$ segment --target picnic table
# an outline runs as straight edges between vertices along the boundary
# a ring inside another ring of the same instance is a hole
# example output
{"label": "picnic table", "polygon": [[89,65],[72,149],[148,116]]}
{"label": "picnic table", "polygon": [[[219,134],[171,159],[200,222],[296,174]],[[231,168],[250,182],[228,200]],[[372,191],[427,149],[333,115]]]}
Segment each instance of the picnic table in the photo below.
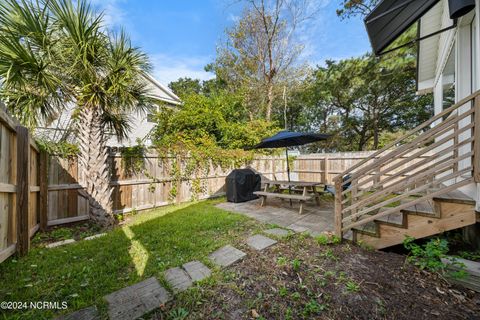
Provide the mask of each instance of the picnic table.
{"label": "picnic table", "polygon": [[[320,205],[320,194],[316,189],[316,187],[322,184],[318,182],[296,181],[268,180],[264,182],[264,190],[253,192],[262,198],[261,205],[262,207],[266,205],[266,201],[268,197],[280,198],[281,199],[295,200],[300,202],[299,214],[303,214],[303,206],[305,202],[315,198],[317,205]],[[270,187],[273,187],[273,192],[268,191]],[[285,190],[289,190],[288,194],[284,193]],[[289,192],[293,190],[293,194]],[[302,194],[298,194],[299,191]]]}

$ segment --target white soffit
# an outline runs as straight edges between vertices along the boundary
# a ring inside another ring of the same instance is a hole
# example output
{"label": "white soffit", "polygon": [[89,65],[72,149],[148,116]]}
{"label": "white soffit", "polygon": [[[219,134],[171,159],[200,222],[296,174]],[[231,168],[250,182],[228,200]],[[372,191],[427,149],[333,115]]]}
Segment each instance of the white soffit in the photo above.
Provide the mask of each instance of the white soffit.
{"label": "white soffit", "polygon": [[[419,93],[424,92],[432,92],[434,81],[437,64],[438,50],[440,35],[436,35],[419,42],[418,63],[418,89]],[[443,2],[439,2],[422,17],[420,21],[420,37],[428,35],[440,30],[441,26],[443,10]]]}
{"label": "white soffit", "polygon": [[174,105],[181,105],[182,103],[179,97],[174,94],[172,90],[162,84],[149,74],[145,74],[146,84],[149,91],[149,97]]}

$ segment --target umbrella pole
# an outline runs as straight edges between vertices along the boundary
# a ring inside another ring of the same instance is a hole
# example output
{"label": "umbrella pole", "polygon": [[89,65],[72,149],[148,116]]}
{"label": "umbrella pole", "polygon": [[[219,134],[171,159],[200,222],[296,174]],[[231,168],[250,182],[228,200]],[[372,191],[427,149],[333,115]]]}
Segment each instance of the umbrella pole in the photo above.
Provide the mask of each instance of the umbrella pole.
{"label": "umbrella pole", "polygon": [[[286,147],[285,150],[286,159],[287,171],[288,182],[290,182],[290,171],[289,164],[288,151],[288,147]],[[291,194],[291,186],[289,183],[288,187],[289,191],[289,194]],[[290,198],[290,206],[292,206],[292,201]]]}

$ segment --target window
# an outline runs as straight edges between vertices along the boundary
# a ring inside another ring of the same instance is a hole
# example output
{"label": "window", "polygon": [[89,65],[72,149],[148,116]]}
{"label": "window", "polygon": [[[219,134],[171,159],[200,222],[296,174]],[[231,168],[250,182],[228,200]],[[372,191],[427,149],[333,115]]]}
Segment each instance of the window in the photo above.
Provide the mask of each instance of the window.
{"label": "window", "polygon": [[442,74],[442,90],[443,94],[442,103],[442,109],[444,110],[452,106],[455,102],[455,48],[455,43],[452,48],[446,64]]}

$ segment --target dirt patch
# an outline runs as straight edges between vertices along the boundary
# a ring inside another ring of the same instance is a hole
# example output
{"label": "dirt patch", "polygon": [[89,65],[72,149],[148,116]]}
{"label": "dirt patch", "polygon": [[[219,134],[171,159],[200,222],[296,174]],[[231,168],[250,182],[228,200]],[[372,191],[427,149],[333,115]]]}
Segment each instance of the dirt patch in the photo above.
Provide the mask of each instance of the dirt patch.
{"label": "dirt patch", "polygon": [[68,239],[73,239],[77,241],[89,236],[96,235],[94,234],[100,233],[104,230],[94,223],[89,221],[81,222],[73,223],[69,225],[65,226],[57,226],[51,227],[46,231],[37,233],[33,239],[31,243],[35,246],[42,246],[51,243]]}
{"label": "dirt patch", "polygon": [[174,302],[166,306],[165,310],[153,315],[154,319],[176,318],[205,319],[403,319],[480,319],[480,295],[472,291],[450,286],[440,276],[421,271],[405,262],[405,257],[399,254],[365,250],[352,244],[332,245],[319,245],[312,238],[296,236],[260,253],[241,247],[248,255],[243,261],[219,273],[209,281],[176,297]]}

